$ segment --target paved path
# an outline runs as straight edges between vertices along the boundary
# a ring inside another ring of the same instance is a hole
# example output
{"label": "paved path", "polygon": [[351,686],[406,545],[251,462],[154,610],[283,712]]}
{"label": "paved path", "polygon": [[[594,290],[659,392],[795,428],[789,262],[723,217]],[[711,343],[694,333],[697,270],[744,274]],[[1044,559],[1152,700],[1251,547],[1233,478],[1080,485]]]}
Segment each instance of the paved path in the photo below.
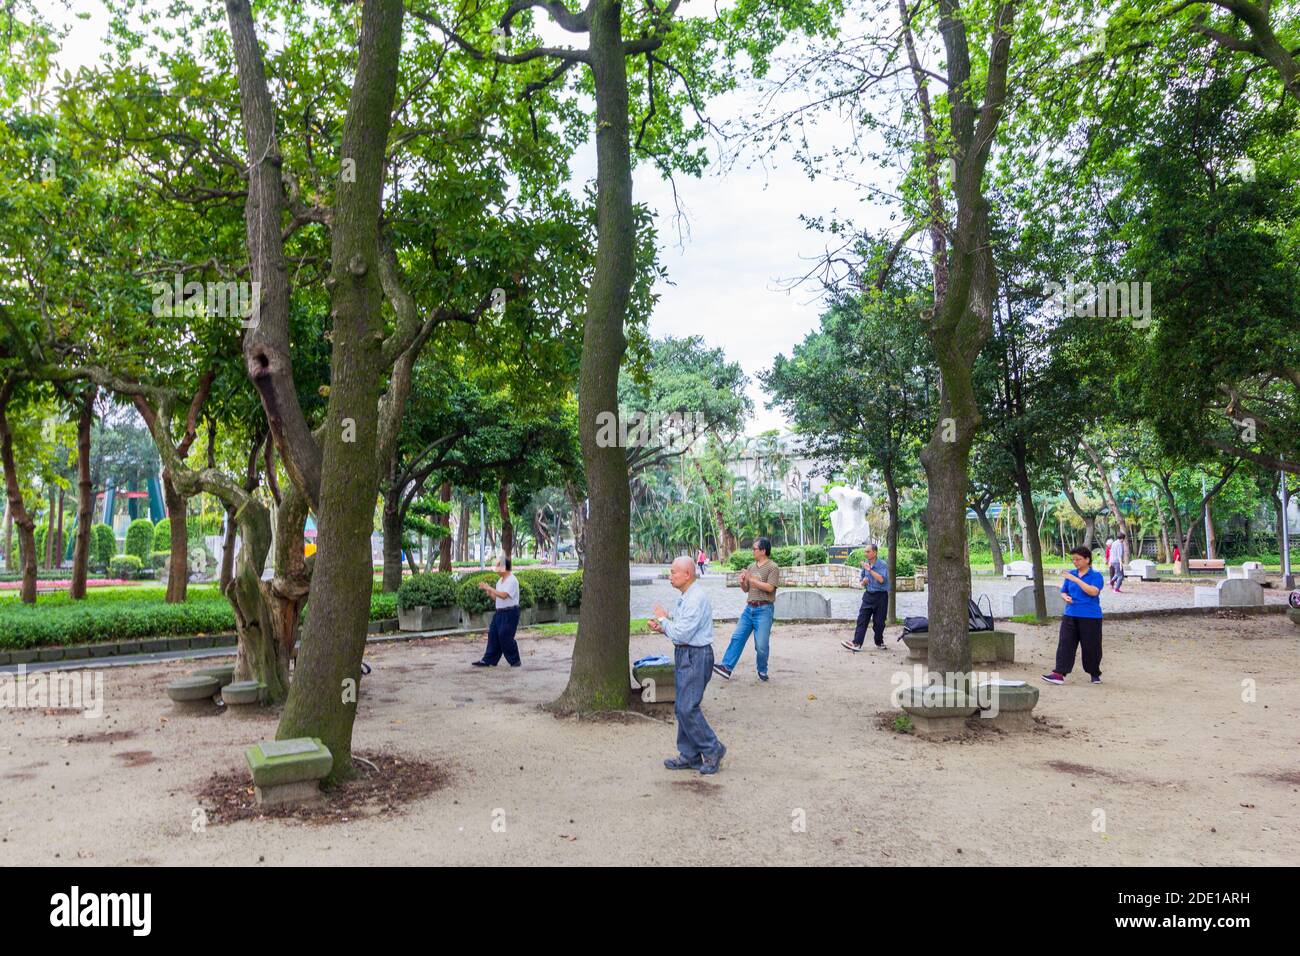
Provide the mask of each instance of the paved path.
{"label": "paved path", "polygon": [[[1216,584],[1221,577],[1194,578],[1189,582],[1144,582],[1128,579],[1121,593],[1116,594],[1107,588],[1102,598],[1103,611],[1139,611],[1193,606],[1193,587]],[[666,580],[654,576],[666,569],[662,566],[634,565],[633,577],[652,577],[652,584],[631,588],[631,614],[633,618],[650,616],[655,603],[661,603],[671,611],[677,595]],[[715,617],[737,617],[743,608],[743,593],[737,588],[725,587],[725,574],[710,569],[702,580],[711,593]],[[996,615],[1000,615],[1001,596],[1010,594],[1029,582],[1019,578],[1008,579],[978,574],[972,576],[972,596],[988,595]],[[853,589],[823,588],[818,590],[830,597],[833,618],[855,618],[861,599],[861,592]],[[898,595],[897,614],[901,617],[927,614],[928,592],[905,592]],[[1285,602],[1286,594],[1274,576],[1274,587],[1265,589],[1265,603]],[[1059,589],[1060,576],[1048,574],[1044,587]]]}

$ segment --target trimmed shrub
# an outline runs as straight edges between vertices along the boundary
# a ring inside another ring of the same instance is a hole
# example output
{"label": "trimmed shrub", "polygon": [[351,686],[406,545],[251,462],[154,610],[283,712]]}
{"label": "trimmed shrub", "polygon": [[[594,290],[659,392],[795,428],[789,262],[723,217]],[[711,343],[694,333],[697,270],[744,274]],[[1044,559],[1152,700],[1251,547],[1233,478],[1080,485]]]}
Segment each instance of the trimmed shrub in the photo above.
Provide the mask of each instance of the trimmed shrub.
{"label": "trimmed shrub", "polygon": [[580,606],[582,595],[582,571],[578,570],[562,577],[557,587],[557,596],[559,601],[570,608]]}
{"label": "trimmed shrub", "polygon": [[142,566],[149,562],[153,549],[153,535],[154,527],[151,521],[145,517],[134,521],[129,525],[125,541],[124,554],[133,555],[139,558]]}
{"label": "trimmed shrub", "polygon": [[170,551],[159,551],[157,550],[151,553],[151,566],[156,571],[161,569],[169,563],[171,554]]}
{"label": "trimmed shrub", "polygon": [[911,576],[915,574],[915,565],[908,555],[901,553],[896,558],[895,576],[899,578]]}
{"label": "trimmed shrub", "polygon": [[909,549],[901,553],[905,554],[914,566],[928,566],[927,553],[923,550],[913,549]]}
{"label": "trimmed shrub", "polygon": [[93,566],[107,569],[109,563],[116,553],[116,539],[112,529],[109,525],[100,523],[92,526],[92,541],[90,561]]}
{"label": "trimmed shrub", "polygon": [[456,605],[456,582],[453,574],[442,572],[418,574],[405,578],[396,593],[396,606],[404,610],[420,606],[427,606],[433,608],[444,608]]}
{"label": "trimmed shrub", "polygon": [[849,553],[846,559],[846,564],[851,566],[858,567],[866,560],[864,548],[856,548]]}
{"label": "trimmed shrub", "polygon": [[793,546],[774,548],[770,557],[780,566],[786,567],[827,563],[829,557],[826,549],[820,546],[813,545],[802,547]]}
{"label": "trimmed shrub", "polygon": [[153,534],[152,545],[154,552],[165,551],[170,551],[171,547],[170,528],[170,518],[164,518],[153,527]]}
{"label": "trimmed shrub", "polygon": [[558,588],[563,575],[550,571],[538,569],[520,571],[516,574],[522,584],[526,584],[532,589],[535,602],[540,603],[552,604],[558,601]]}
{"label": "trimmed shrub", "polygon": [[740,571],[745,569],[753,562],[752,555],[752,551],[744,550],[739,550],[734,552],[728,557],[727,564],[728,568],[733,571]]}
{"label": "trimmed shrub", "polygon": [[378,593],[372,594],[371,601],[370,621],[396,618],[398,603],[396,593]]}
{"label": "trimmed shrub", "polygon": [[139,558],[133,554],[115,555],[110,561],[109,566],[110,576],[116,579],[127,580],[134,579],[141,571],[143,564]]}
{"label": "trimmed shrub", "polygon": [[[499,579],[494,571],[483,571],[467,575],[456,585],[456,605],[471,614],[495,610],[495,600],[477,586],[481,582],[487,582],[495,587]],[[520,608],[532,607],[535,602],[534,592],[528,583],[520,579]]]}

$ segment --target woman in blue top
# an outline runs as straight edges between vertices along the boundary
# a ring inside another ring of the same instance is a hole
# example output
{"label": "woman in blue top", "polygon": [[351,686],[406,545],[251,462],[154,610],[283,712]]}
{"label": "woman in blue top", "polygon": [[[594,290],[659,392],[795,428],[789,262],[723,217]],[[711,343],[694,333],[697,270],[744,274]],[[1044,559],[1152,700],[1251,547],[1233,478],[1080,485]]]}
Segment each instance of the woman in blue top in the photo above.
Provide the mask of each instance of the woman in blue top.
{"label": "woman in blue top", "polygon": [[1078,546],[1070,554],[1076,573],[1065,572],[1061,591],[1065,608],[1060,628],[1054,672],[1042,676],[1044,681],[1054,684],[1063,684],[1074,665],[1077,650],[1082,644],[1082,668],[1091,675],[1092,684],[1101,684],[1100,664],[1102,657],[1102,615],[1099,597],[1105,583],[1102,573],[1093,569],[1090,549]]}

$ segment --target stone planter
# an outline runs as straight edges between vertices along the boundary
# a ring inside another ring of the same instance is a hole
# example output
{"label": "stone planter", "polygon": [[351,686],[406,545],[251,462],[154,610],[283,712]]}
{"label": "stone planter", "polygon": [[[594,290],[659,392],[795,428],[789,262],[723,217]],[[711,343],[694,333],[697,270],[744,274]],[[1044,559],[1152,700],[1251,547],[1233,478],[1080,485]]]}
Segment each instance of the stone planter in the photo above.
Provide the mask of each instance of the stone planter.
{"label": "stone planter", "polygon": [[538,624],[553,623],[560,621],[561,609],[561,605],[557,602],[539,602],[533,609],[533,623]]}
{"label": "stone planter", "polygon": [[485,629],[489,626],[493,612],[492,611],[472,613],[459,609],[460,627],[471,629]]}
{"label": "stone planter", "polygon": [[419,606],[407,609],[399,609],[398,614],[399,630],[404,631],[421,631],[456,628],[460,622],[460,609],[455,607],[432,608],[427,606]]}
{"label": "stone planter", "polygon": [[559,606],[559,614],[558,621],[562,623],[576,622],[579,618],[580,606],[576,605],[571,606],[561,603]]}

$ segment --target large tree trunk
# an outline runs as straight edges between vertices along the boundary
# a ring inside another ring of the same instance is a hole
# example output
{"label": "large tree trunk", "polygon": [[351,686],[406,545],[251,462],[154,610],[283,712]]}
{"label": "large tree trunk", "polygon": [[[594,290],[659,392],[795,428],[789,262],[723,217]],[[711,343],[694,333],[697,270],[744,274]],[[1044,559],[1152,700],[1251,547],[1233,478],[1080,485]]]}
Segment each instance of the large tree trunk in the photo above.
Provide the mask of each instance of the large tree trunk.
{"label": "large tree trunk", "polygon": [[84,397],[78,419],[77,443],[78,495],[77,524],[73,556],[72,575],[69,595],[72,600],[84,599],[86,595],[89,557],[92,537],[93,507],[90,455],[94,404],[98,389],[91,388]]}
{"label": "large tree trunk", "polygon": [[54,567],[55,522],[56,500],[56,488],[50,484],[48,494],[48,505],[45,523],[46,531],[44,546],[43,566],[46,571]]}
{"label": "large tree trunk", "polygon": [[381,520],[383,551],[382,590],[387,593],[396,592],[402,583],[402,513],[400,505],[401,489],[391,482],[384,490]]}
{"label": "large tree trunk", "polygon": [[55,538],[52,567],[57,568],[62,568],[65,551],[64,528],[65,504],[65,491],[61,486],[58,491],[57,502],[57,530],[52,529]]}
{"label": "large tree trunk", "polygon": [[369,618],[373,574],[370,539],[380,475],[376,460],[380,393],[384,379],[382,294],[378,271],[378,234],[385,156],[397,77],[404,9],[401,0],[370,0],[362,7],[358,65],[341,141],[341,155],[355,160],[355,182],[338,182],[332,232],[330,287],[333,310],[332,377],[323,437],[318,505],[318,548],[303,640],[295,675],[276,735],[280,738],[319,737],[335,757],[330,782],[352,776],[352,730],[356,715],[355,695],[342,694],[348,680],[359,686]]}
{"label": "large tree trunk", "polygon": [[501,552],[504,557],[511,557],[514,545],[514,531],[509,512],[509,484],[503,481],[499,484],[497,498],[498,509],[501,520]]}
{"label": "large tree trunk", "polygon": [[7,417],[8,404],[14,388],[14,382],[10,378],[0,389],[0,463],[3,467],[10,513],[14,524],[18,526],[18,538],[22,573],[21,602],[34,605],[37,597],[37,561],[35,537],[35,522],[27,510],[23,501],[13,451],[13,440]]}
{"label": "large tree trunk", "polygon": [[470,508],[467,502],[462,500],[457,528],[456,561],[464,563],[469,561],[469,540]]}
{"label": "large tree trunk", "polygon": [[164,469],[162,482],[165,501],[169,518],[169,533],[170,547],[168,580],[165,603],[182,603],[186,600],[189,568],[186,497],[178,491],[168,471]]}
{"label": "large tree trunk", "polygon": [[615,0],[594,0],[590,6],[590,59],[596,102],[597,184],[597,246],[594,272],[588,292],[579,386],[579,426],[590,510],[582,600],[568,686],[553,706],[561,712],[626,709],[629,690],[629,645],[630,593],[628,551],[630,532],[630,492],[626,451],[616,443],[597,442],[597,419],[601,412],[618,415],[617,384],[626,342],[624,327],[635,267],[635,215],[633,209],[626,64],[621,33],[621,4]]}
{"label": "large tree trunk", "polygon": [[6,494],[3,524],[3,539],[0,543],[4,564],[5,571],[12,571],[14,564],[12,557],[13,536],[12,531],[12,515],[7,495]]}

